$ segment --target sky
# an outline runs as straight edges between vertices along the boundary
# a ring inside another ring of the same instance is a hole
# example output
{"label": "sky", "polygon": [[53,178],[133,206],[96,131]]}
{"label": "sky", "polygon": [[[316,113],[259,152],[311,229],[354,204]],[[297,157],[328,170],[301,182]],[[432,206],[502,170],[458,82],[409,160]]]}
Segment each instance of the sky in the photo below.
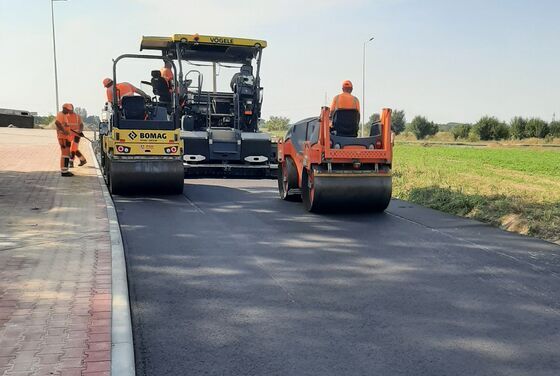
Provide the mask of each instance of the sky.
{"label": "sky", "polygon": [[[269,46],[264,50],[261,82],[264,87],[263,117],[285,116],[294,121],[318,114],[321,106],[339,92],[343,80],[350,79],[354,84],[354,94],[362,101],[362,69],[363,43],[371,37],[376,38],[367,44],[366,61],[365,99],[362,104],[367,116],[385,107],[403,109],[409,121],[418,114],[438,123],[457,122],[476,122],[481,116],[492,115],[506,121],[517,115],[551,120],[553,113],[560,114],[560,1],[552,0],[305,0],[266,1],[260,0],[217,1],[165,0],[70,0],[54,2],[59,81],[60,103],[71,102],[93,114],[99,114],[105,99],[101,80],[111,74],[113,58],[125,53],[138,53],[142,35],[203,34],[266,39]],[[0,0],[0,70],[3,74],[0,108],[24,109],[44,114],[55,112],[54,78],[50,0]],[[139,86],[160,63],[144,62],[123,64],[118,71],[118,80],[130,82]],[[219,87],[226,89],[230,74],[224,69],[219,78]],[[211,75],[204,82],[211,84]]]}

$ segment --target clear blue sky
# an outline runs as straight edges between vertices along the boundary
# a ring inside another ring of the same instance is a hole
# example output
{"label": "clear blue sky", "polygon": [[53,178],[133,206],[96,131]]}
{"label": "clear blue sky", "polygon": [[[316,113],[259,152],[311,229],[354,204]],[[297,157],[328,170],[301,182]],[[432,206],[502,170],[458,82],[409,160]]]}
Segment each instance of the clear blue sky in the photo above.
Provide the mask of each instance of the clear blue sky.
{"label": "clear blue sky", "polygon": [[[466,1],[422,0],[334,0],[280,1],[246,0],[231,1],[147,0],[70,0],[55,3],[61,102],[70,101],[97,115],[105,98],[101,80],[110,74],[112,58],[124,53],[138,53],[141,35],[169,35],[176,33],[212,34],[265,39],[270,43],[264,54],[262,83],[265,87],[264,117],[281,114],[295,120],[318,113],[327,92],[328,100],[338,92],[342,80],[349,79],[355,83],[355,92],[361,100],[362,42],[372,35],[376,38],[367,48],[366,115],[382,107],[403,108],[409,120],[416,115],[424,115],[437,122],[464,121],[473,122],[486,113],[507,120],[516,115],[538,116],[550,121],[553,112],[560,113],[560,0],[474,0]],[[54,112],[54,90],[49,0],[0,0],[0,66],[4,91],[0,95],[0,107],[26,109],[43,113]],[[119,77],[135,84],[148,77],[152,65],[136,65],[131,66]],[[221,78],[224,84],[228,75],[224,73]]]}

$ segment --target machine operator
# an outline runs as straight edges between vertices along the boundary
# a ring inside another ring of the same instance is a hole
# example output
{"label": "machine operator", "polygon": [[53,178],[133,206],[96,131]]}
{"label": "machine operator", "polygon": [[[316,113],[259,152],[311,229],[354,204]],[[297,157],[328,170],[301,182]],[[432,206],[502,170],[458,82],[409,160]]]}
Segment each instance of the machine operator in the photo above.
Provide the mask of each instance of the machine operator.
{"label": "machine operator", "polygon": [[[135,94],[138,94],[149,100],[152,98],[149,95],[140,89],[137,88],[133,85],[127,82],[116,83],[116,87],[118,99],[118,103],[120,103],[122,98],[126,96],[131,96]],[[114,84],[113,80],[109,78],[105,78],[103,81],[103,86],[107,89],[106,94],[108,103],[113,101],[113,84]]]}
{"label": "machine operator", "polygon": [[358,98],[357,98],[351,94],[353,90],[353,83],[349,80],[345,80],[342,85],[342,92],[334,97],[331,104],[330,108],[331,116],[337,109],[356,110],[360,113],[360,104]]}

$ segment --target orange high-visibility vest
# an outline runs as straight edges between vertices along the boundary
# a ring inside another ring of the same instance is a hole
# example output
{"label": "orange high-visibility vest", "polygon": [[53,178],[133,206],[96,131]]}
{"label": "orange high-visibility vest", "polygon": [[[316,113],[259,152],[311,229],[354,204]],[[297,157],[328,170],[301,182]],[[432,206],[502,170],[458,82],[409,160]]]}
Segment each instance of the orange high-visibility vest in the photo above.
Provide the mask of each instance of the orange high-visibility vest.
{"label": "orange high-visibility vest", "polygon": [[[125,96],[129,96],[133,95],[137,91],[136,87],[131,84],[127,82],[124,82],[116,84],[116,88],[117,92],[118,102],[120,102],[121,98]],[[107,99],[108,103],[113,101],[113,87],[111,86],[106,91]]]}
{"label": "orange high-visibility vest", "polygon": [[[57,113],[56,122],[60,123],[64,129],[68,131],[73,130],[80,132],[83,130],[82,127],[83,123],[81,117],[75,113],[71,113],[65,114],[61,111]],[[65,137],[61,131],[60,132],[57,127],[57,133],[59,137]],[[73,131],[71,135],[73,137]]]}
{"label": "orange high-visibility vest", "polygon": [[169,84],[172,84],[173,80],[173,73],[171,69],[169,68],[165,68],[165,67],[160,69],[161,75]]}
{"label": "orange high-visibility vest", "polygon": [[352,109],[360,111],[360,104],[358,99],[350,93],[342,92],[342,93],[334,97],[330,109],[332,114],[339,109]]}

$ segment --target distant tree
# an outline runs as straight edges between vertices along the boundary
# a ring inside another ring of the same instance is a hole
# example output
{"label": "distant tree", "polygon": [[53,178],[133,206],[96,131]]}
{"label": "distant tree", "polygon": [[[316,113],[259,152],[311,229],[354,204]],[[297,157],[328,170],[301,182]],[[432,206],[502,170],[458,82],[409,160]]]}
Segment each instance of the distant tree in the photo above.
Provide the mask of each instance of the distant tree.
{"label": "distant tree", "polygon": [[39,125],[48,125],[54,121],[55,120],[55,116],[53,115],[48,115],[46,116],[34,116],[34,124]]}
{"label": "distant tree", "polygon": [[469,137],[469,133],[471,132],[472,126],[469,124],[460,124],[455,126],[450,130],[455,139],[455,140],[460,139],[468,139]]}
{"label": "distant tree", "polygon": [[509,138],[510,133],[509,128],[505,123],[499,121],[497,118],[493,117],[485,116],[478,121],[473,127],[474,132],[482,141],[489,140],[500,140]]}
{"label": "distant tree", "polygon": [[84,123],[95,125],[99,125],[100,121],[100,118],[96,115],[90,115],[83,119]]}
{"label": "distant tree", "polygon": [[371,125],[372,124],[376,122],[380,121],[380,114],[378,113],[373,113],[369,118],[367,124]]}
{"label": "distant tree", "polygon": [[74,110],[75,113],[79,115],[82,119],[86,119],[88,117],[87,110],[85,108],[77,107]]}
{"label": "distant tree", "polygon": [[551,136],[560,138],[560,121],[554,121],[549,124],[549,133]]}
{"label": "distant tree", "polygon": [[543,138],[547,136],[549,132],[549,127],[547,123],[543,120],[538,118],[532,118],[527,121],[526,130],[526,136],[529,137]]}
{"label": "distant tree", "polygon": [[522,117],[515,117],[511,120],[510,125],[510,129],[512,138],[517,139],[522,139],[527,137],[527,119],[526,119]]}
{"label": "distant tree", "polygon": [[428,136],[433,135],[437,133],[439,129],[437,125],[433,122],[429,121],[423,116],[416,116],[408,126],[408,130],[412,132],[415,136],[419,140],[423,139]]}
{"label": "distant tree", "polygon": [[264,127],[268,129],[270,131],[283,131],[287,130],[289,125],[290,121],[288,118],[279,116],[271,116],[265,123]]}
{"label": "distant tree", "polygon": [[398,135],[404,131],[406,126],[406,121],[405,114],[404,110],[394,110],[392,113],[392,125],[391,127],[394,133]]}

